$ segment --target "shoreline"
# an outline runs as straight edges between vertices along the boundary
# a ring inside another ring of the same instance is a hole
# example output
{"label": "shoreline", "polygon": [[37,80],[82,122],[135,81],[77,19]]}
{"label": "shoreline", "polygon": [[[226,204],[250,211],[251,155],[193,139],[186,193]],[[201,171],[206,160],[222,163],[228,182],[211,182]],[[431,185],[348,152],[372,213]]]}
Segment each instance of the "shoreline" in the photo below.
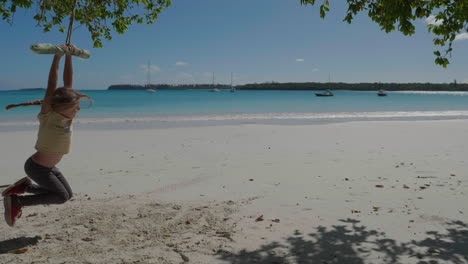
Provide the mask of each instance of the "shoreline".
{"label": "shoreline", "polygon": [[[23,255],[0,254],[0,262],[30,263],[33,259],[40,263],[81,263],[75,258],[88,251],[85,260],[91,263],[139,262],[144,263],[179,263],[185,261],[180,252],[192,263],[322,263],[419,263],[432,260],[438,263],[462,263],[468,261],[467,243],[468,225],[466,218],[468,211],[468,174],[468,143],[465,139],[468,131],[468,120],[411,121],[370,121],[294,126],[247,124],[239,126],[225,126],[112,130],[75,130],[72,152],[60,164],[60,168],[76,194],[74,201],[58,206],[24,208],[23,216],[15,229],[0,224],[0,245],[12,244],[4,241],[37,235],[43,237]],[[6,183],[22,176],[22,164],[32,151],[36,131],[0,132],[0,144],[9,150],[7,158],[0,161]]]}
{"label": "shoreline", "polygon": [[[253,124],[264,125],[293,125],[297,126],[306,125],[317,125],[349,122],[398,121],[426,121],[449,120],[463,120],[468,119],[468,111],[460,110],[449,110],[445,111],[388,111],[366,112],[335,112],[313,113],[241,113],[182,115],[177,114],[141,117],[141,115],[137,116],[117,117],[90,117],[86,116],[77,118],[74,122],[75,128],[84,130],[121,129],[151,129],[166,128],[223,126]],[[29,119],[18,121],[0,121],[0,132],[17,131],[35,129],[38,123],[33,117]]]}

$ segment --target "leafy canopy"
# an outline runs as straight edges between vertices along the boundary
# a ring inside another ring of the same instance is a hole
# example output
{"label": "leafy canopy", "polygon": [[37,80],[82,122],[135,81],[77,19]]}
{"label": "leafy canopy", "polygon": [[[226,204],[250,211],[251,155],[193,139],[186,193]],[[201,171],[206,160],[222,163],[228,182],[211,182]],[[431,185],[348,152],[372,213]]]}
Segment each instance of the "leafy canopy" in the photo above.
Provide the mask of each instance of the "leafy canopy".
{"label": "leafy canopy", "polygon": [[171,0],[40,0],[36,1],[32,0],[0,0],[0,14],[5,21],[12,23],[14,14],[19,8],[28,9],[35,8],[36,12],[34,19],[38,22],[38,26],[42,27],[44,32],[48,32],[57,26],[60,32],[65,32],[68,26],[69,20],[63,21],[70,16],[76,3],[74,25],[82,25],[86,26],[91,35],[95,47],[102,47],[102,37],[108,40],[112,40],[111,31],[112,27],[117,33],[124,34],[133,23],[144,24],[142,23],[151,24],[157,20],[159,13],[171,5]]}
{"label": "leafy canopy", "polygon": [[[428,31],[434,34],[435,38],[433,39],[434,45],[439,46],[445,51],[441,53],[439,50],[434,51],[434,55],[436,56],[435,63],[446,68],[449,63],[448,56],[451,55],[453,42],[458,34],[468,32],[468,0],[347,0],[348,8],[344,21],[351,23],[356,14],[360,12],[366,12],[369,17],[388,33],[396,29],[406,35],[411,35],[415,33],[415,28],[412,22],[418,19],[428,18],[433,20],[433,23],[428,24]],[[320,6],[320,15],[323,19],[329,10],[330,2],[325,0]],[[302,5],[314,5],[317,0],[300,0]]]}

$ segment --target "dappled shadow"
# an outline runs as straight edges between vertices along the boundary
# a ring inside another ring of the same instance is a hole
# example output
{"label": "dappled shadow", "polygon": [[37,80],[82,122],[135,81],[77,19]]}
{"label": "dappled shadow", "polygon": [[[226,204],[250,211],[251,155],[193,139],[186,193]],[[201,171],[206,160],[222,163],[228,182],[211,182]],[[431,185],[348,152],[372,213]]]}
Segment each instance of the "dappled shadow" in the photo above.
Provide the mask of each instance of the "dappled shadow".
{"label": "dappled shadow", "polygon": [[36,236],[34,237],[21,237],[7,240],[3,241],[0,241],[0,254],[8,253],[8,252],[26,247],[34,245],[36,245],[41,238],[40,236]]}
{"label": "dappled shadow", "polygon": [[461,221],[453,221],[445,224],[449,225],[446,233],[442,233],[435,231],[426,232],[428,237],[420,241],[412,241],[412,244],[415,249],[417,257],[422,260],[418,264],[456,263],[457,264],[468,263],[468,224]]}
{"label": "dappled shadow", "polygon": [[467,263],[468,257],[467,253],[468,247],[468,229],[467,224],[459,221],[448,223],[447,233],[427,232],[428,237],[420,241],[400,242],[387,238],[384,232],[368,229],[357,220],[349,219],[340,220],[343,224],[335,225],[329,228],[321,226],[315,228],[315,232],[306,235],[297,231],[283,242],[274,242],[263,245],[259,248],[251,251],[244,249],[237,253],[225,252],[219,252],[218,258],[227,262],[235,264],[248,263],[266,263],[271,264],[278,263],[327,264],[360,264],[369,263],[390,264],[407,263],[410,258],[412,263],[427,264],[450,263]]}

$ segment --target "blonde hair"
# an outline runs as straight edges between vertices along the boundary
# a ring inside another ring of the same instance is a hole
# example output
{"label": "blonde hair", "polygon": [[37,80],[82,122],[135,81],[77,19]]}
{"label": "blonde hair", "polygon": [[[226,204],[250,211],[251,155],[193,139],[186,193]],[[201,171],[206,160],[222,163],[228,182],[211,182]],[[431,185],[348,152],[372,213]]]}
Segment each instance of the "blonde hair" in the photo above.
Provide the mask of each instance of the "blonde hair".
{"label": "blonde hair", "polygon": [[[51,102],[51,106],[54,111],[59,112],[66,110],[74,106],[79,103],[82,98],[89,101],[91,107],[92,103],[91,98],[87,95],[79,92],[75,90],[64,87],[60,87],[55,90]],[[29,106],[42,105],[44,102],[44,100],[37,100],[33,101],[17,104],[11,104],[6,106],[6,110],[16,107],[23,106]]]}

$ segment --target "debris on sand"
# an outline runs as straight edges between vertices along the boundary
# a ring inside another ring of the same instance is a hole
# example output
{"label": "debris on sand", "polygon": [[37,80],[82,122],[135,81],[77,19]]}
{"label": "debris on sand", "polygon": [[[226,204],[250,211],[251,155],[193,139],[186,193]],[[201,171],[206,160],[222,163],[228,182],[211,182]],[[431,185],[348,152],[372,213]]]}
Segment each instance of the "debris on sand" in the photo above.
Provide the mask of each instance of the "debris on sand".
{"label": "debris on sand", "polygon": [[22,254],[28,251],[28,248],[22,248],[18,249],[15,249],[7,252],[7,253],[16,254]]}
{"label": "debris on sand", "polygon": [[263,215],[261,215],[254,220],[257,222],[264,221]]}

